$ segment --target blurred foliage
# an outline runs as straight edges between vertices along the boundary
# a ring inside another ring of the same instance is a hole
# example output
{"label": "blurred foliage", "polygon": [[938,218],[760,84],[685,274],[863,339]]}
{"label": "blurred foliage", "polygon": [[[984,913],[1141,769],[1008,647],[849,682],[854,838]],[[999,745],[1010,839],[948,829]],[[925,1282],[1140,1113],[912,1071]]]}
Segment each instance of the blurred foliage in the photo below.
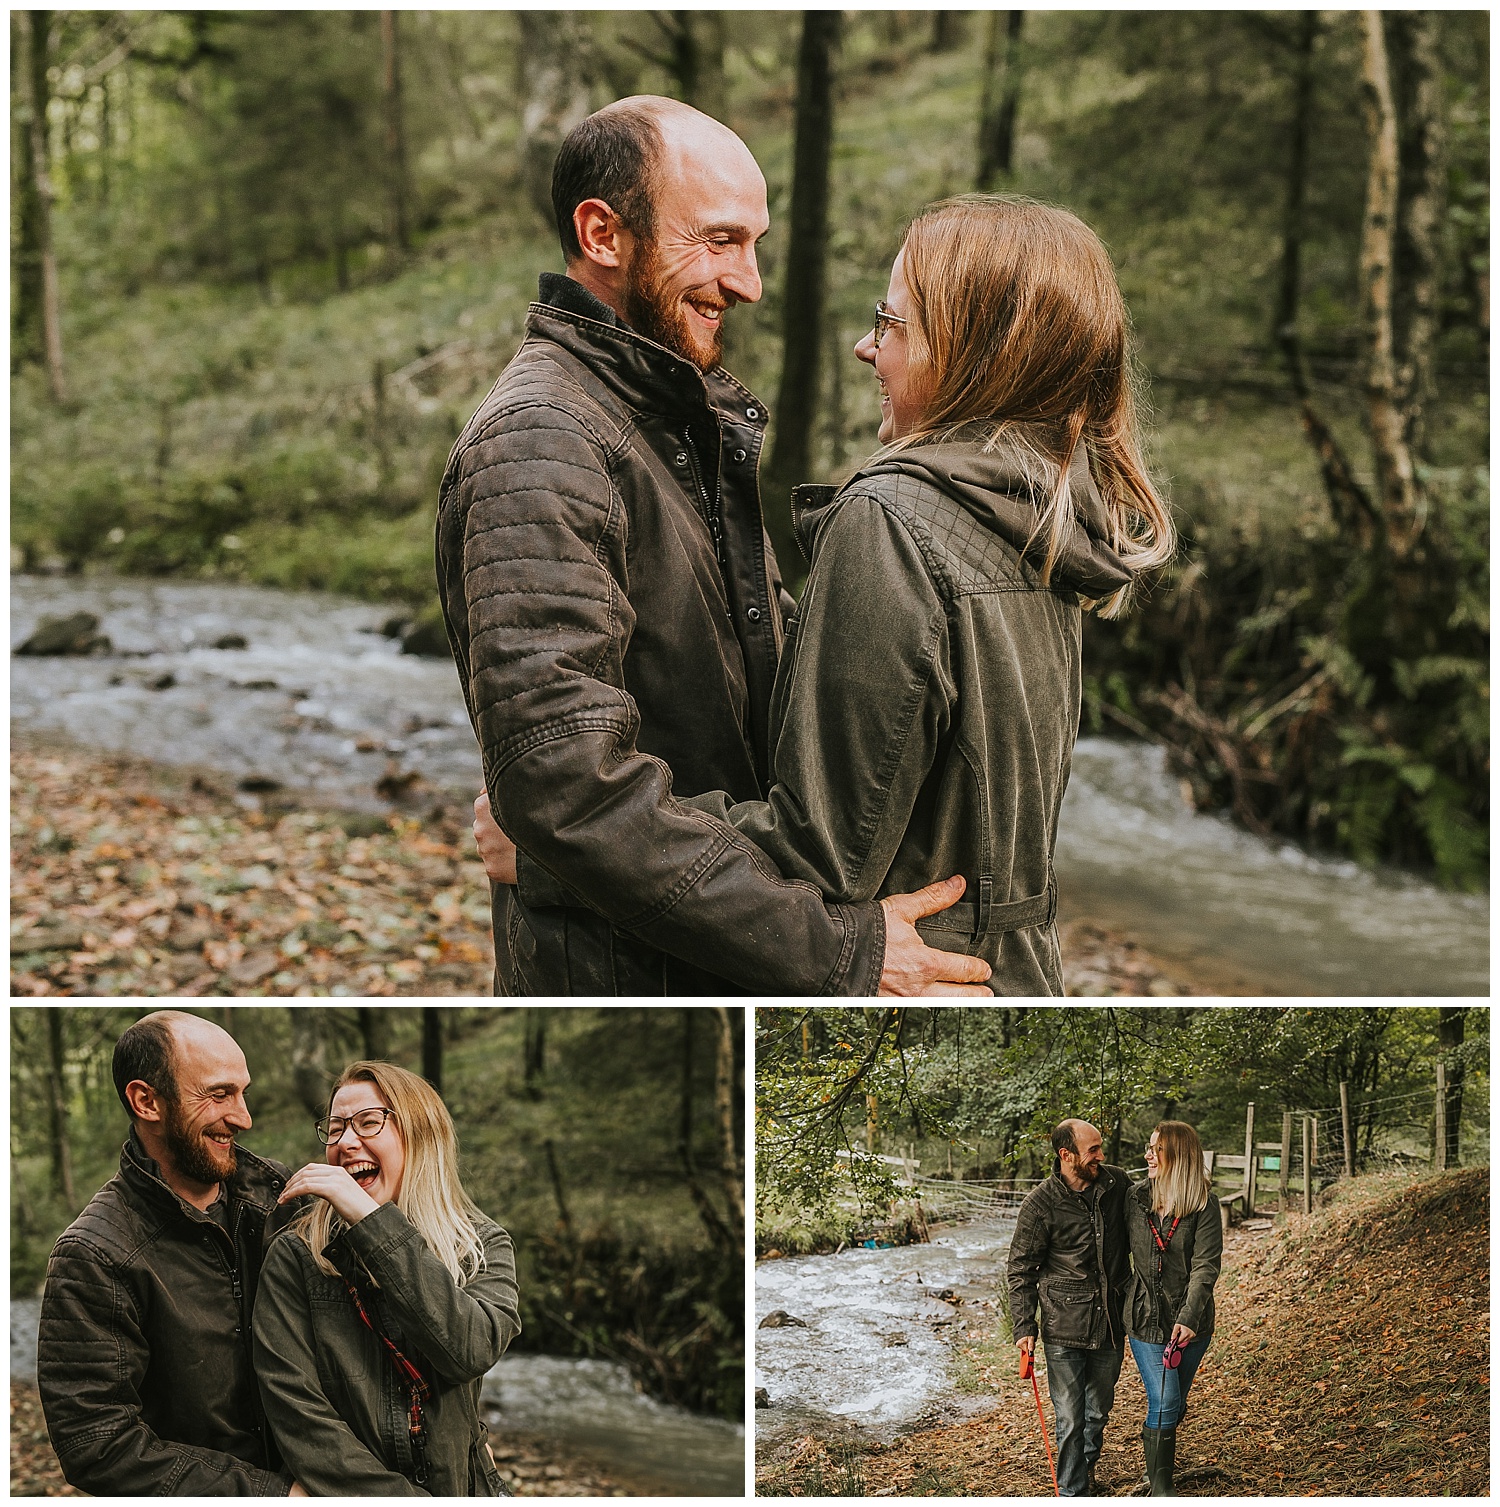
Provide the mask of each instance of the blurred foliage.
{"label": "blurred foliage", "polygon": [[[757,1239],[762,1247],[786,1236],[810,1238],[883,1209],[896,1194],[899,1168],[868,1159],[869,1153],[919,1158],[924,1175],[996,1180],[1045,1177],[1052,1169],[1051,1130],[1063,1117],[1081,1117],[1100,1127],[1110,1163],[1138,1166],[1151,1130],[1163,1118],[1185,1119],[1197,1128],[1206,1148],[1242,1145],[1247,1101],[1254,1101],[1262,1126],[1278,1125],[1282,1111],[1337,1107],[1342,1081],[1356,1104],[1379,1099],[1367,1125],[1408,1124],[1413,1108],[1395,1095],[1425,1095],[1429,1136],[1437,1055],[1465,1082],[1461,1145],[1466,1159],[1488,1159],[1488,1008],[1451,1007],[1462,1022],[1463,1043],[1455,1047],[1439,1043],[1439,1009],[1420,1007],[1149,1006],[1069,1007],[996,1006],[885,1010],[761,1008],[756,1017]],[[839,1150],[866,1154],[844,1163]]]}
{"label": "blurred foliage", "polygon": [[[686,1018],[693,1014],[689,1150],[707,1195],[722,1212],[713,1013],[707,1010],[474,1006],[440,1008],[444,1038],[443,1091],[458,1131],[463,1182],[478,1205],[512,1234],[517,1250],[523,1330],[518,1349],[554,1354],[600,1356],[625,1364],[652,1395],[737,1421],[743,1416],[743,1256],[707,1235],[688,1190],[680,1150]],[[61,1081],[74,1196],[70,1206],[58,1181],[51,1133],[48,1009],[15,1006],[10,1013],[11,1293],[39,1292],[52,1242],[115,1170],[128,1125],[109,1074],[114,1043],[140,1009],[63,1007],[64,1047]],[[250,1150],[295,1167],[322,1156],[310,1125],[337,1072],[367,1052],[421,1070],[423,1009],[403,1007],[219,1007],[196,1011],[229,1029],[245,1051],[252,1077]],[[742,1016],[734,1011],[736,1099],[743,1079]]]}
{"label": "blurred foliage", "polygon": [[[726,321],[726,364],[764,397],[777,390],[798,12],[659,13],[578,12],[548,28],[528,12],[400,12],[399,38],[410,250],[393,229],[380,19],[371,12],[52,12],[50,132],[70,408],[52,406],[21,329],[12,397],[12,530],[23,567],[181,572],[430,603],[436,489],[450,444],[516,346],[537,273],[561,265],[534,191],[550,137],[537,124],[638,90],[692,96],[744,135],[768,176],[773,230],[761,247],[766,298]],[[1400,582],[1338,534],[1275,347],[1276,306],[1296,64],[1292,12],[1025,12],[1013,169],[1006,186],[1074,207],[1100,231],[1117,262],[1149,380],[1152,456],[1183,524],[1183,556],[1133,620],[1089,626],[1089,725],[1144,730],[1168,742],[1200,805],[1365,859],[1397,860],[1468,888],[1486,881],[1488,843],[1488,13],[1437,13],[1448,166],[1434,400],[1424,461],[1432,512],[1423,555]],[[974,182],[987,14],[946,11],[941,46],[929,12],[849,12],[838,69],[824,374],[814,450],[820,476],[845,475],[875,444],[875,388],[848,356],[885,284],[904,221],[922,204]],[[1373,471],[1360,403],[1357,261],[1367,151],[1359,107],[1359,19],[1329,12],[1317,44],[1298,321],[1315,389],[1362,481]],[[698,17],[691,79],[673,25]],[[1265,719],[1278,702],[1318,674],[1316,693]],[[12,193],[13,246],[26,199]]]}

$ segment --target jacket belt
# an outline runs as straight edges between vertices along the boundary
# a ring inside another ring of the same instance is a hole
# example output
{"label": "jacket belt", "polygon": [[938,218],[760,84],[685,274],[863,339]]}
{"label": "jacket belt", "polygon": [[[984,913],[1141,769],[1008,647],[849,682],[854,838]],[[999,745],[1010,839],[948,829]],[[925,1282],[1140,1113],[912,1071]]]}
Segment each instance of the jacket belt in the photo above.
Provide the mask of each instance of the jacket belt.
{"label": "jacket belt", "polygon": [[[1002,904],[989,903],[987,920],[983,928],[983,934],[992,935],[1030,928],[1051,925],[1055,918],[1056,906],[1055,880],[1050,877],[1045,891],[1037,895]],[[935,915],[924,918],[917,923],[918,931],[928,930],[961,933],[972,936],[981,934],[978,922],[979,906],[962,899]]]}

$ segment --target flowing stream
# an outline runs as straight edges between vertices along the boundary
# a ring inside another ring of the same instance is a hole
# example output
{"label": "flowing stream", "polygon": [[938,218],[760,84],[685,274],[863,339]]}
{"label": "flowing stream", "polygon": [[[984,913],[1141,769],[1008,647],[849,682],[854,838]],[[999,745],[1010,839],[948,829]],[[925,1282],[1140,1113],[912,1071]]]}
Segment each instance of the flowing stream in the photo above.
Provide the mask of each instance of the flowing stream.
{"label": "flowing stream", "polygon": [[[11,643],[23,642],[43,615],[93,611],[117,653],[94,658],[11,658],[11,715],[14,729],[64,737],[92,748],[219,770],[235,780],[273,780],[310,801],[347,808],[384,809],[374,786],[384,775],[421,777],[425,794],[467,806],[480,789],[480,761],[451,662],[406,656],[379,631],[393,609],[333,597],[218,583],[11,576]],[[1225,992],[1336,995],[1477,995],[1489,993],[1488,897],[1453,895],[1408,875],[1310,855],[1291,843],[1266,841],[1186,806],[1158,748],[1109,739],[1081,738],[1060,825],[1057,860],[1062,913],[1115,925],[1201,982]],[[249,641],[244,650],[211,647],[230,632]]]}
{"label": "flowing stream", "polygon": [[[632,1495],[743,1496],[745,1439],[743,1427],[660,1403],[637,1392],[626,1368],[607,1362],[523,1354],[505,1356],[484,1378],[481,1394],[490,1428],[502,1440],[507,1430],[555,1439],[596,1461]],[[11,1379],[35,1382],[39,1298],[11,1298]]]}
{"label": "flowing stream", "polygon": [[853,1426],[870,1435],[886,1438],[915,1424],[966,1415],[993,1403],[955,1392],[950,1342],[966,1334],[970,1314],[983,1311],[987,1327],[993,1305],[1004,1301],[1004,1268],[1015,1217],[998,1216],[940,1228],[929,1244],[870,1250],[858,1246],[838,1254],[762,1260],[755,1268],[755,1323],[779,1311],[803,1323],[756,1329],[755,1385],[767,1393],[770,1405],[756,1409],[757,1442],[764,1445],[795,1435]]}

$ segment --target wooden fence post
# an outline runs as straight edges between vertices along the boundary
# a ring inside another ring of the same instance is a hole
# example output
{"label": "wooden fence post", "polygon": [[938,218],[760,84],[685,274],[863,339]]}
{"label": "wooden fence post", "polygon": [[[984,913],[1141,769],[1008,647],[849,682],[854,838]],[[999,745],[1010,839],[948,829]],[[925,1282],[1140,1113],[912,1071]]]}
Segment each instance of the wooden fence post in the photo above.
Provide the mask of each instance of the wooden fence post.
{"label": "wooden fence post", "polygon": [[1303,1201],[1303,1212],[1310,1215],[1312,1209],[1311,1133],[1311,1121],[1309,1116],[1302,1115],[1302,1143],[1304,1178]]}
{"label": "wooden fence post", "polygon": [[1435,1167],[1438,1172],[1446,1171],[1447,1159],[1446,1108],[1446,1075],[1444,1063],[1440,1059],[1436,1066],[1435,1144]]}
{"label": "wooden fence post", "polygon": [[1347,1082],[1340,1081],[1340,1101],[1344,1147],[1345,1176],[1352,1178],[1355,1174],[1355,1167],[1351,1133],[1351,1120]]}
{"label": "wooden fence post", "polygon": [[1315,1114],[1311,1120],[1312,1152],[1312,1167],[1315,1173],[1320,1161],[1319,1130],[1319,1121]]}
{"label": "wooden fence post", "polygon": [[1243,1211],[1246,1218],[1250,1217],[1254,1210],[1255,1182],[1255,1163],[1256,1157],[1254,1140],[1255,1107],[1252,1101],[1247,1104],[1245,1142],[1245,1169],[1243,1187]]}
{"label": "wooden fence post", "polygon": [[1285,1213],[1289,1206],[1289,1175],[1292,1150],[1292,1125],[1293,1117],[1291,1111],[1285,1111],[1282,1118],[1282,1124],[1279,1179],[1278,1184],[1278,1206],[1280,1212]]}

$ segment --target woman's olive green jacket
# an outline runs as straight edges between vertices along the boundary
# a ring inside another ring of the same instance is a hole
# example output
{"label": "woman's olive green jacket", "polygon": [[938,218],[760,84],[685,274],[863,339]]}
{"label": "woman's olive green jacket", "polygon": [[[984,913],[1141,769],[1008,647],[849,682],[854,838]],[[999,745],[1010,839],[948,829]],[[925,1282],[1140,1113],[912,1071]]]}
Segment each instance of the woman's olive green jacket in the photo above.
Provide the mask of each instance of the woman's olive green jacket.
{"label": "woman's olive green jacket", "polygon": [[278,1236],[266,1255],[253,1320],[254,1362],[266,1416],[289,1471],[310,1495],[357,1497],[375,1495],[490,1496],[502,1494],[499,1478],[484,1447],[486,1429],[479,1417],[480,1382],[520,1330],[512,1243],[507,1233],[482,1215],[476,1221],[485,1256],[485,1268],[460,1287],[395,1204],[386,1204],[331,1240],[326,1255],[352,1277],[360,1263],[378,1285],[370,1314],[430,1382],[433,1396],[424,1406],[429,1477],[424,1487],[415,1484],[406,1395],[388,1350],[358,1315],[343,1278],[320,1272],[307,1245],[293,1230]]}
{"label": "woman's olive green jacket", "polygon": [[801,487],[793,510],[811,573],[779,663],[771,707],[773,786],[766,802],[731,803],[721,791],[679,801],[730,822],[772,859],[786,879],[812,884],[831,902],[854,903],[912,890],[958,873],[967,881],[962,900],[917,925],[929,946],[988,960],[991,992],[1003,995],[1062,995],[1052,858],[1081,706],[1081,597],[1100,599],[1130,583],[1132,574],[1109,545],[1106,511],[1081,447],[1068,477],[1073,516],[1047,585],[1037,568],[1044,547],[1032,538],[1046,493],[1017,448],[987,449],[974,439],[912,447],[868,466],[842,489]]}
{"label": "woman's olive green jacket", "polygon": [[1166,1344],[1176,1323],[1182,1323],[1201,1339],[1211,1334],[1215,1323],[1214,1287],[1221,1269],[1223,1238],[1218,1202],[1211,1192],[1203,1209],[1182,1217],[1161,1260],[1161,1277],[1157,1279],[1157,1251],[1148,1220],[1153,1202],[1149,1177],[1132,1186],[1125,1203],[1133,1275],[1126,1303],[1127,1333],[1149,1344]]}

